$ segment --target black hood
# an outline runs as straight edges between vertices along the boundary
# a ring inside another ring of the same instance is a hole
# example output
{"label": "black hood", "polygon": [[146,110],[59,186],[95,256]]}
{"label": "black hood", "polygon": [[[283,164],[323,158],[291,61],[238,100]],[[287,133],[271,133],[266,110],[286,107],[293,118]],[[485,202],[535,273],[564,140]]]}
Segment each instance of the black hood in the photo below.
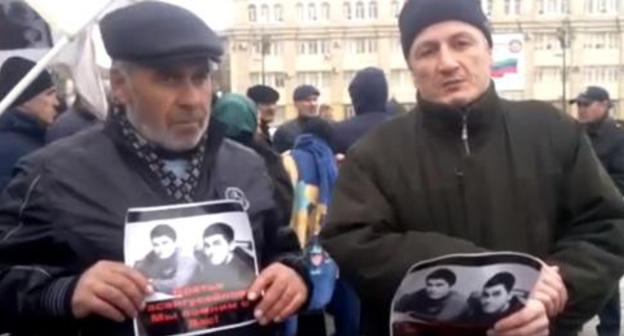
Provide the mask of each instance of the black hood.
{"label": "black hood", "polygon": [[362,70],[358,71],[356,75],[349,86],[349,91],[355,112],[358,115],[373,112],[385,112],[388,98],[388,83],[382,70],[374,67],[369,67]]}

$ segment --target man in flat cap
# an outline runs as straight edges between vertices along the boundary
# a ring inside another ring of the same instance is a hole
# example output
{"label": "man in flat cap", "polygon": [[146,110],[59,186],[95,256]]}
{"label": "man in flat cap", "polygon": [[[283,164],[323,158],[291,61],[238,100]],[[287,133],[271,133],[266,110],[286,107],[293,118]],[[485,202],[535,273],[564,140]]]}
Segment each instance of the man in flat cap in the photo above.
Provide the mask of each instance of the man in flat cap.
{"label": "man in flat cap", "polygon": [[110,73],[115,106],[106,124],[56,142],[21,161],[17,175],[7,188],[0,202],[0,326],[17,335],[133,335],[131,320],[143,306],[143,300],[152,290],[146,276],[122,263],[125,216],[128,208],[195,202],[227,198],[233,194],[244,203],[254,232],[255,247],[259,257],[260,273],[247,292],[248,299],[256,303],[254,312],[259,323],[240,329],[219,332],[214,335],[273,335],[281,321],[298,310],[308,298],[309,284],[294,236],[273,219],[275,210],[269,181],[263,161],[249,150],[223,137],[222,125],[210,119],[212,90],[210,61],[219,59],[222,49],[219,39],[203,21],[187,10],[163,2],[145,1],[109,13],[101,22],[104,44],[114,63]]}
{"label": "man in flat cap", "polygon": [[247,91],[247,96],[256,103],[259,120],[259,140],[263,141],[265,144],[272,145],[272,138],[270,132],[270,125],[275,121],[276,108],[276,104],[280,97],[277,91],[269,86],[263,85],[256,85],[251,87]]}
{"label": "man in flat cap", "polygon": [[[21,157],[42,147],[46,144],[46,131],[53,122],[57,113],[56,107],[59,105],[53,81],[49,72],[44,70],[19,96],[0,117],[0,190],[3,190],[11,178],[14,165]],[[17,56],[6,60],[0,69],[0,100],[6,96],[35,65],[33,61]]]}
{"label": "man in flat cap", "polygon": [[403,52],[417,89],[418,103],[413,111],[383,124],[350,150],[340,172],[328,221],[321,235],[325,247],[338,263],[344,276],[356,286],[363,304],[366,335],[387,335],[390,302],[405,273],[414,263],[448,254],[493,251],[516,251],[530,254],[544,261],[541,276],[524,308],[498,322],[493,329],[495,335],[576,335],[584,323],[599,311],[617,285],[624,270],[624,201],[611,180],[600,166],[580,125],[548,104],[535,101],[511,102],[498,97],[490,76],[492,60],[491,35],[479,2],[474,0],[409,0],[401,11],[399,22]]}
{"label": "man in flat cap", "polygon": [[303,124],[307,118],[318,116],[318,100],[320,93],[318,89],[310,85],[300,85],[295,90],[293,94],[293,99],[298,115],[296,118],[286,122],[279,127],[276,131],[273,140],[273,145],[276,151],[282,153],[293,148],[295,139],[302,133]]}
{"label": "man in flat cap", "polygon": [[[594,149],[601,163],[614,182],[621,194],[624,194],[624,130],[619,122],[610,117],[609,110],[613,107],[608,91],[600,86],[589,86],[574,99],[570,100],[570,104],[575,104],[578,109],[578,119],[585,127]],[[619,290],[616,289],[613,293],[612,297],[599,314],[600,323],[597,327],[598,336],[620,335],[621,311]]]}

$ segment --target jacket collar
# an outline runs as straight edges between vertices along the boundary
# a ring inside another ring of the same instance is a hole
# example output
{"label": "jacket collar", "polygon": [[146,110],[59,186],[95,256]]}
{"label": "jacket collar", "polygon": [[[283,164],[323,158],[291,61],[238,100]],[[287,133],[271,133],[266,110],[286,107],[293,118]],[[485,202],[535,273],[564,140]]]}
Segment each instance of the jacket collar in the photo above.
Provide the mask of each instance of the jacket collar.
{"label": "jacket collar", "polygon": [[425,128],[430,131],[438,135],[449,137],[460,137],[465,121],[470,138],[487,132],[500,117],[500,99],[497,95],[493,81],[484,94],[474,102],[465,107],[461,108],[452,107],[427,101],[421,98],[418,99],[417,111],[421,116]]}
{"label": "jacket collar", "polygon": [[22,133],[37,137],[45,138],[46,131],[46,127],[41,124],[38,120],[22,112],[15,108],[5,111],[0,120],[0,131],[9,131]]}

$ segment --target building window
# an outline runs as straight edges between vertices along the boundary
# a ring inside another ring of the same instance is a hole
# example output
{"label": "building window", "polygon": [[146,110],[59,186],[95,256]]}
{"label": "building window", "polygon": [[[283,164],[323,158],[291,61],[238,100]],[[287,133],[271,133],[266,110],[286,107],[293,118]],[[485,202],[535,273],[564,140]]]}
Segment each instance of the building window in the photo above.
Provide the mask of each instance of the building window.
{"label": "building window", "polygon": [[369,18],[371,18],[376,19],[378,16],[378,11],[377,2],[375,1],[371,1],[369,4]]}
{"label": "building window", "polygon": [[312,3],[311,2],[308,6],[308,19],[311,21],[316,21],[317,19],[317,17],[316,4]]}
{"label": "building window", "polygon": [[561,48],[560,42],[556,34],[536,34],[535,37],[534,44],[535,50],[555,51],[559,51]]}
{"label": "building window", "polygon": [[618,0],[585,0],[585,9],[586,13],[593,14],[615,14],[619,11]]}
{"label": "building window", "polygon": [[282,22],[283,20],[283,8],[281,4],[278,4],[274,5],[274,20],[277,22]]}
{"label": "building window", "polygon": [[535,82],[542,83],[549,83],[547,84],[556,83],[561,83],[561,78],[562,72],[560,67],[553,67],[547,66],[549,67],[537,67],[535,75]]}
{"label": "building window", "polygon": [[301,3],[297,3],[296,8],[296,16],[299,21],[304,21],[305,17],[303,4]]}
{"label": "building window", "polygon": [[322,54],[324,55],[330,52],[330,40],[300,40],[298,43],[298,53],[301,55],[317,55]]}
{"label": "building window", "polygon": [[352,18],[351,3],[347,1],[343,3],[343,12],[344,16],[347,20],[351,20]]}
{"label": "building window", "polygon": [[569,0],[539,0],[538,5],[540,15],[546,15],[551,14],[560,15],[569,13]]}
{"label": "building window", "polygon": [[364,19],[365,17],[365,6],[363,1],[358,1],[356,4],[355,14],[355,18],[358,19]]}
{"label": "building window", "polygon": [[263,4],[260,8],[260,22],[268,22],[269,20],[269,6],[265,4]]}
{"label": "building window", "polygon": [[257,15],[256,6],[252,4],[248,6],[248,18],[250,22],[256,22],[257,20]]}
{"label": "building window", "polygon": [[377,40],[375,39],[358,38],[351,41],[351,52],[357,54],[371,54],[376,53],[378,49]]}
{"label": "building window", "polygon": [[299,72],[296,74],[297,84],[305,84],[312,85],[318,88],[329,88],[331,85],[331,72]]}
{"label": "building window", "polygon": [[399,1],[397,0],[392,0],[391,3],[390,7],[391,9],[391,13],[394,17],[398,17],[400,13],[400,8]]}
{"label": "building window", "polygon": [[321,15],[324,20],[329,20],[330,18],[330,4],[326,2],[323,2],[321,6]]}
{"label": "building window", "polygon": [[521,11],[521,0],[505,0],[504,3],[504,14],[507,15],[519,15]]}
{"label": "building window", "polygon": [[481,3],[482,9],[486,16],[490,16],[492,13],[493,4],[493,0],[481,0]]}
{"label": "building window", "polygon": [[597,33],[585,34],[583,42],[583,49],[615,49],[619,48],[619,33],[610,33],[604,32],[602,33]]}

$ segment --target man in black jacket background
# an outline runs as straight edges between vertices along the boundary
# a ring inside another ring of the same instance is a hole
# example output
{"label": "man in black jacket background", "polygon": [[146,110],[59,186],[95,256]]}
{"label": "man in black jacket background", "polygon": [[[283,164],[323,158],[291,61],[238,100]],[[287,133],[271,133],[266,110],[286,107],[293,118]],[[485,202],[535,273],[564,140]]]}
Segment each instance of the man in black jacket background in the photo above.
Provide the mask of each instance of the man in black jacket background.
{"label": "man in black jacket background", "polygon": [[[619,191],[624,195],[624,130],[620,124],[609,115],[609,111],[612,107],[608,91],[601,87],[595,86],[589,86],[574,99],[569,102],[578,106],[578,120],[585,125],[594,149],[603,166],[614,182]],[[621,313],[619,289],[616,288],[611,299],[599,314],[600,323],[597,327],[598,336],[611,336],[620,335]]]}

